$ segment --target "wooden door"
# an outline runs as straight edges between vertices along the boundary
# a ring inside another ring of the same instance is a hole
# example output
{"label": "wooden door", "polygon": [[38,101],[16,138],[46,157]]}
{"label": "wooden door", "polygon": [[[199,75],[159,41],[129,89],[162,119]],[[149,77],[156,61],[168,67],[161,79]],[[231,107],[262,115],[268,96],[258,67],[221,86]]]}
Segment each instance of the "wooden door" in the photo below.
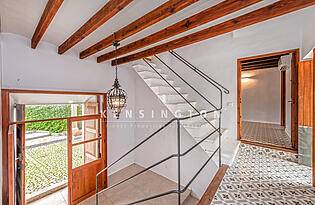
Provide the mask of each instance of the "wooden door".
{"label": "wooden door", "polygon": [[[14,187],[15,185],[14,191],[15,189],[15,204],[18,205],[24,205],[25,203],[25,124],[19,124],[14,126],[15,144],[15,159],[16,157],[15,164],[15,180]],[[25,119],[25,106],[23,105],[16,105],[16,121],[24,121]]]}
{"label": "wooden door", "polygon": [[[83,117],[68,118],[68,158],[69,162],[68,164],[69,168],[68,179],[68,194],[69,204],[76,204],[95,194],[96,184],[96,177],[97,173],[106,167],[106,145],[105,118],[100,116],[96,117],[82,116]],[[107,179],[106,172],[104,172],[98,179],[98,186],[100,190],[105,188]],[[72,130],[74,122],[81,128],[82,134],[81,138],[73,135]],[[88,104],[90,105],[84,105],[84,114],[91,113],[95,114],[96,105]]]}
{"label": "wooden door", "polygon": [[291,106],[291,141],[292,147],[296,150],[298,150],[298,102],[298,79],[299,55],[299,51],[296,51],[292,53],[292,57],[291,76],[291,97],[292,101]]}
{"label": "wooden door", "polygon": [[[100,136],[99,126],[100,127],[99,121],[91,120],[90,120],[88,121],[83,122],[83,136],[85,141],[87,141],[93,139],[98,136],[99,138]],[[92,161],[98,158],[99,156],[100,150],[100,144],[95,143],[97,144],[85,144],[84,147],[84,151],[85,155],[84,156],[84,160],[85,162]],[[84,110],[84,115],[91,115],[99,113],[99,104],[97,103],[86,103],[85,102],[83,112]]]}
{"label": "wooden door", "polygon": [[312,113],[313,107],[313,61],[303,61],[299,63],[299,94],[299,117],[298,115],[299,126],[303,126],[312,127],[312,123],[313,117]]}

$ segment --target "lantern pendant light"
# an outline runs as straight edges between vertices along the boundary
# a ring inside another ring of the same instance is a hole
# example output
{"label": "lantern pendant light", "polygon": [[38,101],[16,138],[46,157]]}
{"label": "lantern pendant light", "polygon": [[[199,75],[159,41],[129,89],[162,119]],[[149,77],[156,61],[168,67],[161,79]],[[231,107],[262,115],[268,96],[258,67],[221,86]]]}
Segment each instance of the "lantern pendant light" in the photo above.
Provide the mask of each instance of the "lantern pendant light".
{"label": "lantern pendant light", "polygon": [[[118,68],[117,63],[117,47],[120,45],[118,41],[115,40],[113,44],[113,45],[115,48],[115,65],[116,63],[115,71],[116,77],[114,81],[113,88],[111,89],[107,92],[107,96],[108,104],[110,109],[113,110],[114,115],[118,120],[122,109],[126,106],[126,100],[127,96],[126,92],[122,89],[121,90],[117,75]],[[115,33],[114,35],[114,40],[115,38]]]}

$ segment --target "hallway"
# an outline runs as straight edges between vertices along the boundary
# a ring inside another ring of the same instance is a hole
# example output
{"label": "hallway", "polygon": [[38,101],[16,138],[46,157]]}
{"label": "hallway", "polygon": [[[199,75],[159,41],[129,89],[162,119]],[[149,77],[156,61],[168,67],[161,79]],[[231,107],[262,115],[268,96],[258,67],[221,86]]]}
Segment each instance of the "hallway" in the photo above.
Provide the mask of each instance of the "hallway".
{"label": "hallway", "polygon": [[252,142],[256,142],[264,144],[274,145],[287,148],[292,148],[291,144],[291,140],[287,133],[285,131],[284,127],[280,125],[267,123],[260,123],[256,122],[242,121],[242,140],[244,140]]}
{"label": "hallway", "polygon": [[251,204],[260,205],[271,204],[306,205],[311,205],[315,204],[315,189],[312,185],[312,168],[297,164],[297,155],[291,153],[280,151],[249,145],[241,144],[237,155],[234,162],[228,170],[212,203],[213,205],[226,204]]}

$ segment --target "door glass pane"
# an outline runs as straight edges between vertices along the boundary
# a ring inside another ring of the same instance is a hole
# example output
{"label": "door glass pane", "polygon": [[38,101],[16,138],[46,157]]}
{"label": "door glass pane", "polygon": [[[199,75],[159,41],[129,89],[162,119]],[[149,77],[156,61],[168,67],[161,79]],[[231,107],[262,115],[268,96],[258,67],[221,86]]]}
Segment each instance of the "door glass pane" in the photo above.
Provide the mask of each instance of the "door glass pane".
{"label": "door glass pane", "polygon": [[77,145],[72,147],[72,168],[75,168],[94,161],[101,158],[101,140],[97,140],[97,141],[88,142],[83,144]]}
{"label": "door glass pane", "polygon": [[21,121],[21,119],[16,119],[14,112],[16,112],[15,104],[21,104],[25,105],[25,120],[29,121],[32,120],[37,120],[59,118],[64,118],[68,117],[89,115],[100,114],[100,104],[102,97],[101,95],[89,95],[55,94],[26,93],[10,93],[10,121],[13,122],[17,121]]}
{"label": "door glass pane", "polygon": [[92,120],[85,120],[72,122],[72,144],[80,143],[81,142],[91,140],[96,138],[101,137],[100,130],[100,119],[94,119]]}

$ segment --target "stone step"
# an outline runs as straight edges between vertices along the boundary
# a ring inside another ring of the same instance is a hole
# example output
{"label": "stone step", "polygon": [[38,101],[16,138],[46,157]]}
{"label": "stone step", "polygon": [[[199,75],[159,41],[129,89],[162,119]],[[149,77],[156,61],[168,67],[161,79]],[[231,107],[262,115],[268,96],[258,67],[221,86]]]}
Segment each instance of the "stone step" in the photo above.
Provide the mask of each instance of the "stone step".
{"label": "stone step", "polygon": [[150,86],[150,87],[153,91],[155,93],[158,95],[163,94],[167,94],[171,93],[173,94],[177,94],[177,92],[173,89],[175,88],[179,93],[181,90],[181,88],[176,86],[173,88],[169,86]]}
{"label": "stone step", "polygon": [[177,94],[159,94],[158,96],[160,100],[162,100],[163,103],[177,103],[184,102],[186,101],[182,98],[188,99],[189,97],[189,95],[185,93],[181,93],[182,96],[180,96],[180,95],[176,93]]}
{"label": "stone step", "polygon": [[197,103],[192,101],[188,103],[187,102],[173,103],[165,103],[165,104],[173,113],[184,110],[193,109],[193,107],[196,107]]}
{"label": "stone step", "polygon": [[[214,149],[218,148],[219,142],[219,133],[216,132],[206,140],[205,141],[201,143],[201,147],[209,154],[211,154],[216,150]],[[222,148],[223,146],[223,141],[226,136],[227,136],[228,130],[224,128],[222,128],[221,142]],[[210,132],[206,134],[203,137],[193,138],[197,141],[195,142],[200,142],[203,138],[207,136],[207,134],[209,134],[213,131]]]}
{"label": "stone step", "polygon": [[[133,67],[136,71],[137,72],[147,71],[149,72],[156,73],[151,67],[147,65],[137,64],[138,65],[133,65]],[[155,66],[152,67],[159,73],[162,73],[162,69],[160,68],[158,68]]]}
{"label": "stone step", "polygon": [[155,72],[152,72],[152,69],[151,71],[145,70],[140,71],[137,72],[143,79],[148,78],[161,78],[161,75],[164,79],[168,79],[168,75],[164,74],[159,73],[161,74],[160,75]]}
{"label": "stone step", "polygon": [[174,81],[172,80],[167,80],[167,82],[164,80],[160,78],[161,79],[155,78],[148,78],[144,79],[144,80],[148,86],[149,84],[150,88],[152,86],[169,86],[169,84],[173,86],[174,85]]}

